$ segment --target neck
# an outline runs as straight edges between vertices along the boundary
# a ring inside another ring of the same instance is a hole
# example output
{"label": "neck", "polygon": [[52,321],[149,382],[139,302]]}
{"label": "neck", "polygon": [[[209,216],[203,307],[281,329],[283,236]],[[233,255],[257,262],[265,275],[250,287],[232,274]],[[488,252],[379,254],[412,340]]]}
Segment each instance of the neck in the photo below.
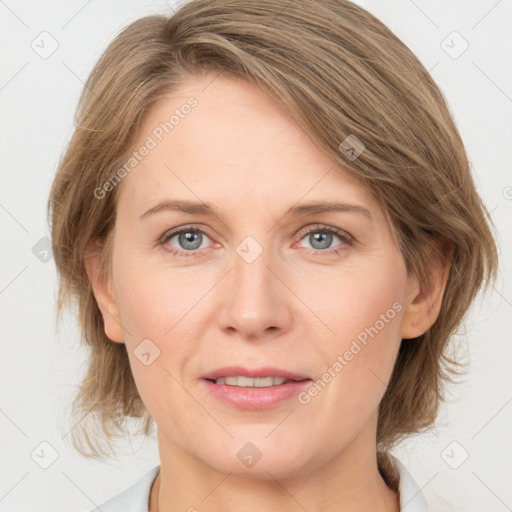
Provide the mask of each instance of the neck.
{"label": "neck", "polygon": [[150,495],[149,512],[166,512],[173,510],[216,512],[230,512],[242,509],[247,512],[263,510],[270,512],[286,511],[309,512],[352,512],[369,509],[375,512],[399,512],[399,495],[387,486],[379,473],[375,452],[360,454],[355,460],[351,455],[351,447],[331,460],[328,464],[310,471],[306,470],[285,478],[274,479],[268,471],[266,477],[254,478],[236,476],[233,472],[225,474],[216,471],[184,452],[177,445],[167,444],[166,450],[161,450],[161,468]]}

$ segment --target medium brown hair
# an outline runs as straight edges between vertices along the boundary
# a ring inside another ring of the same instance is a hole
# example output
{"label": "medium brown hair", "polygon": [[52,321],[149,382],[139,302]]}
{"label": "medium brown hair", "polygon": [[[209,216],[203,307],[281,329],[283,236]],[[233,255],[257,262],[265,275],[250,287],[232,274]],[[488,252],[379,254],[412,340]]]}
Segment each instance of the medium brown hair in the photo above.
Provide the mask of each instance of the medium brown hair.
{"label": "medium brown hair", "polygon": [[[110,276],[111,246],[119,187],[115,187],[99,200],[95,191],[115,176],[129,155],[142,120],[155,103],[181,84],[184,77],[223,73],[258,85],[279,100],[296,124],[309,135],[314,143],[374,195],[388,217],[408,271],[426,283],[431,261],[431,249],[437,239],[449,243],[453,249],[447,282],[439,316],[431,328],[415,340],[402,340],[392,377],[380,405],[377,435],[379,453],[384,453],[401,438],[431,426],[436,416],[445,381],[456,363],[447,356],[447,343],[461,324],[480,287],[496,278],[497,254],[487,211],[475,188],[464,146],[441,92],[416,56],[379,19],[347,0],[303,0],[294,3],[281,0],[191,0],[171,16],[157,15],[144,17],[127,26],[110,44],[88,77],[78,105],[75,130],[57,171],[48,203],[53,249],[59,277],[58,314],[75,298],[84,341],[90,348],[87,371],[73,403],[74,416],[82,421],[73,430],[73,444],[83,455],[100,456],[107,452],[89,434],[109,441],[126,433],[123,427],[126,418],[142,420],[142,433],[149,434],[153,422],[140,397],[131,372],[125,345],[110,341],[105,334],[103,320],[83,264],[92,241],[100,244],[104,274]],[[366,148],[355,160],[339,149],[347,136],[356,136]]]}

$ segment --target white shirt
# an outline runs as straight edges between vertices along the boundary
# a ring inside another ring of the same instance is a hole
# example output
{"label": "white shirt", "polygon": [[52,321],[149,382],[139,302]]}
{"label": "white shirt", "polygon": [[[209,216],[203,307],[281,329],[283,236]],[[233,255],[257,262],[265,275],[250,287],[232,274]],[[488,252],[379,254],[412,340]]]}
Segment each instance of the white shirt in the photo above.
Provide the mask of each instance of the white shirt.
{"label": "white shirt", "polygon": [[[158,474],[160,469],[160,465],[153,468],[134,484],[116,496],[110,499],[89,512],[148,512],[149,496],[152,484]],[[406,468],[398,459],[391,457],[391,459],[399,473],[399,478],[400,512],[428,512],[428,507],[424,497],[418,486]]]}

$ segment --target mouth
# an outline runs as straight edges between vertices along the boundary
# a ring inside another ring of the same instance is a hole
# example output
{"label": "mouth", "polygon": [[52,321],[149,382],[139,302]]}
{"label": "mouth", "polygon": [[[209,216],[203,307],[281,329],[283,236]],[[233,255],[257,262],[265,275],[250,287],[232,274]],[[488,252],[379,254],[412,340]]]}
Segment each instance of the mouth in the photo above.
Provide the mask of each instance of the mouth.
{"label": "mouth", "polygon": [[281,385],[290,382],[297,382],[305,380],[311,380],[309,377],[301,373],[274,367],[263,367],[251,369],[238,366],[231,366],[219,368],[201,376],[202,379],[208,380],[217,384],[224,384],[229,386],[248,387],[268,387]]}
{"label": "mouth", "polygon": [[312,379],[302,374],[278,368],[266,368],[250,369],[239,367],[225,367],[213,371],[201,377],[210,393],[219,400],[232,406],[245,409],[265,409],[274,407],[291,398],[297,394],[312,382]]}
{"label": "mouth", "polygon": [[221,377],[214,380],[212,379],[207,379],[216,384],[224,384],[229,386],[246,387],[269,387],[281,385],[288,382],[294,382],[287,379],[280,377],[276,377],[268,376],[270,377],[255,378],[249,377],[242,375],[237,376],[231,376]]}

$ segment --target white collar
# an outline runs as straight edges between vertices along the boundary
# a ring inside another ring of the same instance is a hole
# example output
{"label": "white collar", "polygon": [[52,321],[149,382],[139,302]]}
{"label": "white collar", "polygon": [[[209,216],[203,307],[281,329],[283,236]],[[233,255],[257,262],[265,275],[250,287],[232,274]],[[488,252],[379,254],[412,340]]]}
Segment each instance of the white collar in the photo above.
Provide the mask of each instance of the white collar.
{"label": "white collar", "polygon": [[420,488],[407,469],[396,457],[390,455],[391,462],[397,470],[399,474],[399,486],[400,508],[400,512],[428,512],[428,506]]}

